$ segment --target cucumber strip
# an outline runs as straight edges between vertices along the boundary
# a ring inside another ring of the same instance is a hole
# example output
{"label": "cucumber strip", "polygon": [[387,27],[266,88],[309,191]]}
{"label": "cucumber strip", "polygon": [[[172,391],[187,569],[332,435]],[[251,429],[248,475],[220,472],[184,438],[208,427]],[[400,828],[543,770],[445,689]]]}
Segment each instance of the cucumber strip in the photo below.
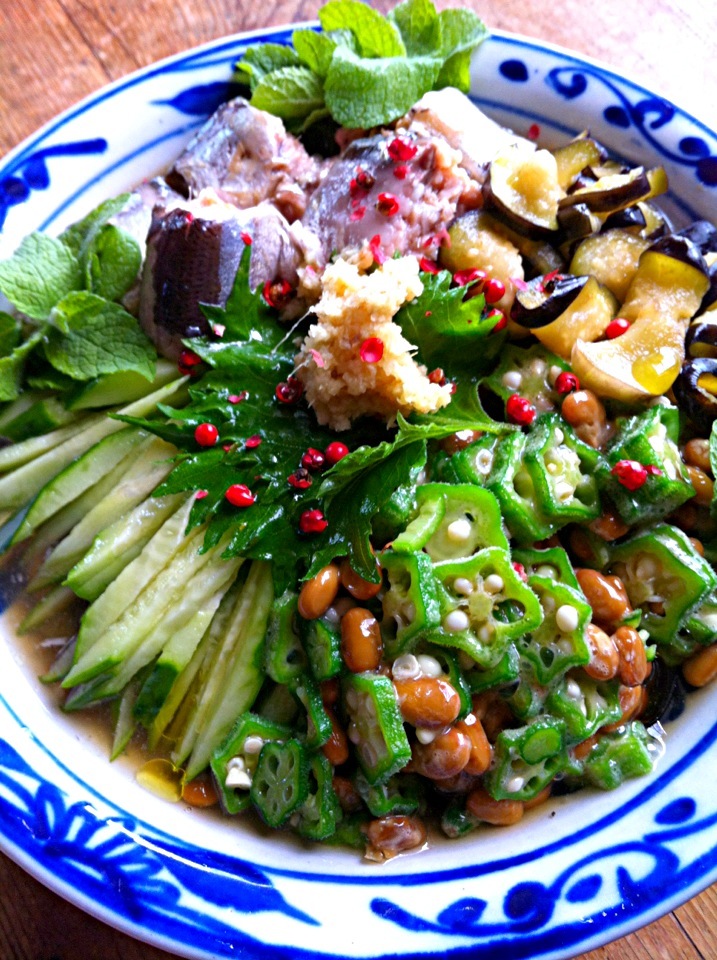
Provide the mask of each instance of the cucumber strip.
{"label": "cucumber strip", "polygon": [[[227,631],[218,648],[214,666],[198,699],[196,711],[176,752],[184,761],[189,754],[185,775],[186,780],[191,780],[207,766],[212,753],[227,736],[239,715],[251,707],[263,683],[263,645],[274,596],[271,566],[267,561],[254,561],[237,603]],[[191,754],[186,750],[191,744]]]}
{"label": "cucumber strip", "polygon": [[20,624],[17,631],[20,636],[35,630],[47,621],[61,614],[77,601],[77,597],[72,590],[63,586],[58,586],[52,590],[36,604],[32,608],[24,618]]}
{"label": "cucumber strip", "polygon": [[118,372],[104,375],[81,385],[70,393],[66,398],[66,406],[69,411],[91,409],[129,403],[142,397],[175,379],[177,375],[177,365],[168,360],[158,359],[154,378],[150,381],[137,372],[131,371]]}
{"label": "cucumber strip", "polygon": [[78,419],[73,423],[46,434],[25,440],[0,449],[0,473],[5,474],[29,463],[63,444],[70,439],[80,434],[92,426],[102,421],[104,415],[98,414],[92,414]]}
{"label": "cucumber strip", "polygon": [[[107,695],[118,694],[142,667],[152,662],[174,638],[181,645],[191,645],[190,656],[206,629],[224,594],[233,580],[241,564],[241,560],[221,560],[218,547],[204,555],[209,558],[204,568],[182,586],[181,594],[168,612],[146,637],[133,653],[123,660],[104,690]],[[205,612],[210,615],[187,637],[182,636],[182,631],[195,619],[196,611]]]}
{"label": "cucumber strip", "polygon": [[[89,418],[90,425],[73,434],[65,441],[0,478],[0,509],[16,509],[28,502],[58,473],[101,440],[119,431],[128,429],[125,424],[104,414]],[[154,411],[158,405],[179,391],[188,378],[180,378],[141,399],[114,412],[123,415],[138,417],[145,417]],[[6,450],[0,450],[0,470],[2,467],[2,455]],[[73,430],[75,425],[71,425],[64,430]],[[15,447],[4,448],[11,451]]]}
{"label": "cucumber strip", "polygon": [[75,640],[73,639],[63,645],[45,674],[41,675],[39,679],[44,684],[50,684],[59,682],[65,677],[71,668],[74,657],[74,652]]}
{"label": "cucumber strip", "polygon": [[151,751],[155,749],[164,736],[171,744],[178,740],[184,727],[184,721],[194,707],[196,695],[213,660],[215,651],[231,617],[237,597],[243,587],[241,580],[242,568],[239,579],[232,585],[220,604],[217,612],[185,669],[178,676],[157,715],[150,726],[148,734],[148,745]]}
{"label": "cucumber strip", "polygon": [[41,566],[29,587],[31,589],[64,579],[72,568],[89,550],[96,536],[113,522],[126,514],[149,495],[171,470],[172,465],[169,459],[176,452],[176,448],[157,437],[150,437],[139,446],[131,463],[125,458],[119,466],[120,474],[115,480],[116,470],[111,475],[113,481],[109,491],[91,508],[86,510],[80,520],[57,545]]}
{"label": "cucumber strip", "polygon": [[48,395],[40,391],[27,390],[13,401],[8,402],[0,412],[0,435],[5,435],[4,431],[8,424],[12,422],[20,416],[39,400]]}
{"label": "cucumber strip", "polygon": [[149,497],[100,532],[96,537],[89,550],[68,573],[65,583],[73,589],[77,595],[89,601],[95,601],[119,575],[141,552],[149,541],[171,515],[176,512],[185,499],[186,494],[175,494],[159,498]]}
{"label": "cucumber strip", "polygon": [[37,399],[26,409],[13,418],[9,419],[0,430],[3,436],[16,443],[51,432],[76,421],[79,415],[69,410],[55,397],[50,396]]}
{"label": "cucumber strip", "polygon": [[133,452],[148,435],[137,429],[125,429],[109,436],[93,446],[44,485],[33,502],[15,536],[14,543],[27,539],[44,523],[65,507],[74,502],[112,471]]}
{"label": "cucumber strip", "polygon": [[125,688],[116,705],[113,741],[109,759],[113,761],[124,752],[136,729],[137,725],[133,715],[134,707],[140,688],[140,679],[138,678]]}
{"label": "cucumber strip", "polygon": [[[182,592],[190,578],[205,567],[212,557],[212,552],[200,553],[204,531],[199,529],[188,536],[167,567],[159,573],[155,579],[141,591],[136,600],[125,611],[90,647],[81,650],[72,670],[64,682],[64,686],[71,687],[108,671],[112,671],[134,653],[148,634],[159,629],[162,621],[180,602]],[[225,549],[227,543],[223,543],[220,549]]]}
{"label": "cucumber strip", "polygon": [[190,498],[176,513],[169,517],[146,545],[136,559],[126,566],[101,595],[87,610],[82,619],[78,635],[77,656],[81,657],[109,628],[137,598],[141,592],[166,566],[185,541],[185,531],[192,503]]}

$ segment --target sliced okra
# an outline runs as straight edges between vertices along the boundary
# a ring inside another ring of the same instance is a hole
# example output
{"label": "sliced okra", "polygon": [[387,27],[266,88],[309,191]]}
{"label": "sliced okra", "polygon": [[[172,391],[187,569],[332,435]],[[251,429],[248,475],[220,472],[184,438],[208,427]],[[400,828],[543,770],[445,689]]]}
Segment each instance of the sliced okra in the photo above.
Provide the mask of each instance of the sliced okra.
{"label": "sliced okra", "polygon": [[699,607],[687,620],[685,624],[685,630],[690,637],[701,644],[708,645],[714,643],[717,638],[717,591],[713,591]]}
{"label": "sliced okra", "polygon": [[397,774],[383,783],[374,785],[370,784],[364,775],[359,771],[356,775],[354,781],[357,791],[374,817],[380,817],[415,813],[420,807],[423,794],[422,784],[420,778],[406,774]]}
{"label": "sliced okra", "polygon": [[511,687],[517,683],[519,678],[520,657],[515,643],[511,643],[507,647],[503,655],[496,665],[486,669],[482,669],[477,666],[465,673],[465,680],[472,694],[477,694],[489,689]]}
{"label": "sliced okra", "polygon": [[296,685],[294,692],[306,711],[306,732],[304,737],[306,745],[309,749],[318,749],[330,739],[333,729],[332,722],[324,706],[319,686],[311,676],[304,675]]}
{"label": "sliced okra", "polygon": [[[679,412],[676,407],[658,404],[623,422],[609,447],[605,459],[596,470],[597,482],[614,503],[621,517],[630,525],[660,519],[694,496],[694,490],[677,445],[679,430]],[[634,461],[649,469],[643,482],[635,491],[622,484],[612,469],[621,461]]]}
{"label": "sliced okra", "polygon": [[579,670],[563,678],[556,689],[552,691],[546,699],[545,706],[550,714],[564,720],[566,727],[568,740],[572,745],[587,739],[603,726],[619,721],[622,713],[619,697],[619,680],[596,681]]}
{"label": "sliced okra", "polygon": [[324,617],[312,620],[300,619],[299,628],[301,639],[313,677],[319,682],[336,676],[340,673],[342,666],[340,647],[341,638],[339,629],[332,623]]}
{"label": "sliced okra", "polygon": [[583,666],[590,661],[590,651],[585,635],[586,629],[592,618],[592,611],[581,592],[537,574],[528,578],[528,584],[539,600],[543,613],[543,620],[520,645],[524,657],[532,661],[538,681],[547,686],[572,667]]}
{"label": "sliced okra", "polygon": [[408,763],[411,758],[411,749],[406,735],[394,685],[390,679],[382,675],[364,673],[346,676],[343,681],[343,702],[349,718],[348,737],[355,746],[361,768],[369,784],[374,786],[385,782]]}
{"label": "sliced okra", "polygon": [[717,586],[717,576],[708,561],[699,554],[687,536],[679,529],[666,524],[660,524],[615,546],[611,553],[610,571],[622,580],[633,608],[642,610],[641,627],[648,631],[652,642],[669,645],[691,617]]}
{"label": "sliced okra", "polygon": [[268,826],[276,828],[285,824],[294,812],[300,808],[307,798],[309,789],[309,760],[304,746],[297,739],[290,739],[282,743],[268,742],[262,747],[250,788],[250,798],[261,817]]}
{"label": "sliced okra", "polygon": [[399,554],[389,549],[381,553],[381,564],[388,577],[388,588],[383,598],[383,617],[381,628],[387,651],[394,657],[411,650],[418,640],[440,623],[439,589],[430,559],[426,553]]}
{"label": "sliced okra", "polygon": [[527,438],[522,432],[515,432],[504,436],[496,446],[492,470],[485,487],[496,496],[505,522],[514,538],[521,544],[531,544],[550,537],[560,526],[547,517],[543,511],[534,481],[523,460]]}
{"label": "sliced okra", "polygon": [[604,790],[614,789],[628,779],[644,775],[652,771],[655,755],[649,749],[649,737],[641,721],[632,721],[611,732],[603,734],[585,759],[583,767],[584,775],[588,782]]}
{"label": "sliced okra", "polygon": [[559,546],[543,549],[517,549],[512,552],[513,560],[523,566],[528,576],[535,574],[552,579],[556,582],[566,584],[576,590],[580,589],[572,564],[565,550]]}
{"label": "sliced okra", "polygon": [[566,767],[568,760],[565,737],[565,724],[561,719],[545,716],[521,728],[504,730],[498,736],[494,749],[494,761],[485,779],[486,788],[494,799],[531,800],[539,793]]}
{"label": "sliced okra", "polygon": [[464,797],[456,797],[451,800],[446,807],[441,817],[441,829],[448,838],[455,839],[467,835],[482,823],[466,809]]}
{"label": "sliced okra", "polygon": [[523,460],[524,466],[532,479],[542,512],[548,519],[560,526],[572,521],[586,522],[596,518],[601,513],[597,482],[593,474],[600,456],[597,450],[580,440],[571,428],[558,413],[548,413],[538,418],[526,444]]}
{"label": "sliced okra", "polygon": [[508,542],[502,527],[502,520],[497,500],[490,492],[472,484],[427,483],[418,488],[416,495],[418,514],[402,534],[393,541],[392,550],[402,553],[423,550],[436,562],[467,557],[488,546],[500,546],[507,549]]}
{"label": "sliced okra", "polygon": [[529,400],[539,413],[555,410],[559,403],[560,397],[554,387],[556,376],[561,372],[570,369],[569,364],[539,344],[526,348],[516,345],[508,345],[503,349],[500,362],[491,375],[485,378],[481,383],[506,402],[511,394],[517,393]]}
{"label": "sliced okra", "polygon": [[265,646],[265,667],[267,675],[277,683],[293,686],[305,672],[307,668],[307,658],[300,637],[298,625],[298,594],[288,589],[284,594],[275,601],[268,625]]}
{"label": "sliced okra", "polygon": [[443,473],[439,470],[434,475],[436,479],[455,484],[464,483],[470,483],[477,486],[485,486],[492,470],[495,457],[496,446],[499,441],[495,434],[485,434],[449,457],[449,463],[442,467]]}
{"label": "sliced okra", "polygon": [[287,741],[291,736],[291,730],[287,727],[267,720],[251,712],[246,712],[239,717],[228,737],[213,754],[210,761],[210,766],[215,779],[223,809],[230,814],[235,814],[247,808],[250,802],[249,791],[260,753],[265,743]]}
{"label": "sliced okra", "polygon": [[526,642],[522,639],[515,643],[518,657],[517,683],[507,699],[509,705],[515,716],[523,722],[529,722],[545,711],[545,702],[552,689],[552,685],[547,685],[539,681],[536,672],[535,658],[531,650],[530,656],[526,656]]}
{"label": "sliced okra", "polygon": [[334,834],[341,815],[341,810],[338,798],[332,784],[333,769],[331,764],[323,754],[316,754],[310,760],[308,797],[296,813],[296,829],[299,834],[313,840],[326,840]]}
{"label": "sliced okra", "polygon": [[[542,619],[541,609],[536,596],[515,571],[508,552],[500,547],[488,547],[469,559],[455,561],[445,561],[434,566],[435,574],[441,586],[441,626],[430,632],[430,640],[434,643],[463,650],[483,669],[493,667],[501,660],[510,642],[525,633],[538,627]],[[512,616],[502,615],[509,605]]]}

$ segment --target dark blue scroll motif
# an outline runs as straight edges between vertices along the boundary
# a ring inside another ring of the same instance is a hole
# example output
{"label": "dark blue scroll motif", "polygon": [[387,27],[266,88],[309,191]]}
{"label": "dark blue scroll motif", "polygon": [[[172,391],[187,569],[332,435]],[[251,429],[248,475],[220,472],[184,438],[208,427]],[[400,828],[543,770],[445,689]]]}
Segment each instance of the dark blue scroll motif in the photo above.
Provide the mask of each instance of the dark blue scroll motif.
{"label": "dark blue scroll motif", "polygon": [[0,232],[3,227],[9,209],[27,201],[34,190],[47,190],[51,182],[47,161],[54,157],[68,157],[101,154],[107,150],[108,144],[102,137],[92,139],[54,145],[42,148],[29,154],[22,154],[4,170],[4,175],[0,180]]}
{"label": "dark blue scroll motif", "polygon": [[[704,873],[706,861],[717,863],[717,849],[704,849],[695,862],[683,865],[677,855],[666,844],[706,831],[717,823],[717,814],[695,820],[696,804],[692,798],[681,797],[671,801],[657,812],[654,819],[660,829],[646,833],[641,840],[631,840],[598,850],[573,863],[550,883],[531,881],[518,883],[507,892],[502,903],[503,920],[483,921],[488,902],[477,898],[463,898],[449,905],[432,920],[420,917],[383,898],[375,898],[371,908],[377,915],[407,930],[464,938],[476,938],[469,951],[472,960],[495,958],[497,942],[509,942],[511,960],[534,957],[552,949],[566,948],[608,930],[625,918],[626,904],[643,914],[664,901],[666,877],[673,892],[689,889]],[[580,921],[550,924],[561,902],[584,905]],[[606,907],[604,894],[590,914],[590,904],[602,890],[616,889],[616,903]],[[632,875],[628,866],[632,860],[638,879]]]}
{"label": "dark blue scroll motif", "polygon": [[[179,942],[199,942],[202,936],[227,947],[220,955],[243,955],[274,960],[278,951],[263,945],[237,927],[223,922],[220,911],[227,909],[228,916],[272,911],[313,926],[318,921],[288,904],[263,871],[251,863],[179,842],[169,844],[155,837],[143,837],[131,817],[101,818],[90,803],[68,803],[63,791],[42,779],[8,743],[0,739],[0,832],[26,854],[46,866],[55,878],[112,912]],[[196,901],[186,904],[187,894],[202,901],[207,909],[197,910]]]}
{"label": "dark blue scroll motif", "polygon": [[692,167],[698,180],[707,187],[717,187],[717,154],[712,154],[706,140],[695,135],[682,138],[677,145],[678,151],[669,148],[653,133],[669,125],[677,114],[675,106],[659,98],[648,96],[632,103],[621,89],[609,80],[604,73],[587,68],[559,67],[547,72],[546,81],[559,95],[572,100],[586,92],[589,77],[607,88],[618,102],[605,107],[603,115],[607,122],[622,129],[637,128],[648,143],[665,158],[681,166]]}
{"label": "dark blue scroll motif", "polygon": [[246,86],[233,82],[218,81],[210,83],[197,85],[184,89],[170,99],[151,101],[157,105],[167,105],[186,115],[197,116],[204,118],[209,116],[216,111],[221,104],[239,95],[247,90]]}

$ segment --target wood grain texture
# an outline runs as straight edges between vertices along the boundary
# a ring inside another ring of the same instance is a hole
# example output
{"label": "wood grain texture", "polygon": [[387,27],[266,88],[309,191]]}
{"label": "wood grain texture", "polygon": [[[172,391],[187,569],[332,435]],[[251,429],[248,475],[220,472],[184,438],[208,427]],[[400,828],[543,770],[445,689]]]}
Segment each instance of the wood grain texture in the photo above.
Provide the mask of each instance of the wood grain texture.
{"label": "wood grain texture", "polygon": [[[0,0],[0,156],[53,116],[106,83],[158,59],[231,32],[315,18],[319,0],[86,0]],[[598,4],[577,4],[572,0],[468,0],[470,4],[492,28],[510,30],[562,45],[599,59],[681,105],[708,124],[717,127],[717,4],[712,0],[605,0]],[[111,930],[51,893],[5,857],[0,857],[0,959],[16,960],[162,960],[170,955]],[[717,956],[713,933],[717,928],[717,887],[713,887],[655,923],[622,939],[583,956],[585,960],[711,960]],[[375,0],[373,5],[384,12],[390,6],[386,0]]]}

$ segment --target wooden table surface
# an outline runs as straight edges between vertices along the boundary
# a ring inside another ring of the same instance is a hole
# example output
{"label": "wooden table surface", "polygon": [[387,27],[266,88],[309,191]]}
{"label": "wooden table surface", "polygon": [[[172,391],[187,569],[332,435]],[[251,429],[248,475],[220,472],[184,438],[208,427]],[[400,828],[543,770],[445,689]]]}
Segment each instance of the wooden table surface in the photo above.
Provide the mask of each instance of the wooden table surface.
{"label": "wooden table surface", "polygon": [[[234,31],[315,18],[320,0],[100,0],[0,0],[0,156],[55,114],[101,86],[159,58]],[[602,60],[687,108],[701,119],[717,128],[717,4],[712,0],[610,0],[580,5],[573,0],[468,0],[490,27],[514,31],[556,43]],[[9,960],[165,960],[168,954],[117,933],[51,893],[0,854],[0,959]],[[717,889],[716,885],[648,927],[584,956],[583,960],[710,960],[717,957]],[[385,12],[389,4],[376,0],[373,5]]]}

